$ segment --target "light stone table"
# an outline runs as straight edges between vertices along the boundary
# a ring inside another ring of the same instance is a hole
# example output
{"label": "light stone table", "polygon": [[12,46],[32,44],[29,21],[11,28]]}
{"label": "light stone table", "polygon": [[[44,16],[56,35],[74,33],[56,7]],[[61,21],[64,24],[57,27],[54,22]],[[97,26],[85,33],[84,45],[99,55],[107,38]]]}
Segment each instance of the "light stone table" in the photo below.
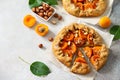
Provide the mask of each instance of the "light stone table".
{"label": "light stone table", "polygon": [[[108,61],[104,68],[99,71],[101,75],[102,75],[106,78],[103,80],[120,80],[120,73],[119,75],[120,71],[120,40],[116,41],[113,41],[112,45],[110,49],[110,54],[108,58]],[[114,0],[112,12],[110,17],[112,21],[113,24],[117,24],[120,25],[120,0]],[[102,77],[98,76],[94,79],[97,80],[101,80],[101,78]]]}
{"label": "light stone table", "polygon": [[[71,16],[71,17],[68,21],[68,17],[63,17],[66,24],[63,23],[62,21],[57,24],[59,25],[53,25],[49,23],[45,22],[37,17],[36,18],[39,23],[44,23],[48,25],[49,25],[49,30],[50,30],[49,34],[45,37],[44,38],[39,36],[35,33],[34,28],[30,29],[24,26],[22,20],[23,22],[23,18],[26,14],[30,14],[35,16],[28,6],[28,0],[0,0],[0,80],[78,80],[77,78],[63,71],[58,69],[53,65],[48,65],[49,67],[52,71],[53,72],[46,77],[45,78],[41,77],[34,76],[30,71],[29,69],[29,65],[23,62],[18,58],[21,57],[27,61],[27,62],[31,63],[35,61],[41,61],[47,63],[44,61],[48,58],[44,55],[46,55],[50,53],[45,51],[49,48],[50,48],[51,44],[48,40],[49,36],[50,36],[54,37],[56,33],[62,29],[64,25],[71,23],[72,22],[77,21],[79,20]],[[94,79],[97,80],[102,80],[101,77],[102,76],[103,78],[103,75],[105,79],[103,80],[120,80],[120,40],[116,41],[113,41],[112,45],[110,49],[110,53],[107,64],[99,72],[99,73],[101,76],[98,76]],[[120,26],[120,0],[114,0],[113,9],[110,17],[112,20],[113,24],[119,24]],[[45,49],[39,49],[38,45],[41,43],[43,43],[45,47]],[[63,14],[61,13],[60,13],[61,15]]]}

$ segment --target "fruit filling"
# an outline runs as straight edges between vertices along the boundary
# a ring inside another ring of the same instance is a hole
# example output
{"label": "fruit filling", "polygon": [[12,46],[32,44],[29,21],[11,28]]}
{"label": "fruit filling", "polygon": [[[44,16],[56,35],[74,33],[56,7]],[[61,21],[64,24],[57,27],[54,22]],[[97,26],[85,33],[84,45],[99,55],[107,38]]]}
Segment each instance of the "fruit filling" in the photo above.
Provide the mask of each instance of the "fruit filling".
{"label": "fruit filling", "polygon": [[95,9],[97,6],[97,4],[99,0],[71,0],[71,1],[75,6],[80,8],[82,10],[86,10],[90,8],[91,9]]}

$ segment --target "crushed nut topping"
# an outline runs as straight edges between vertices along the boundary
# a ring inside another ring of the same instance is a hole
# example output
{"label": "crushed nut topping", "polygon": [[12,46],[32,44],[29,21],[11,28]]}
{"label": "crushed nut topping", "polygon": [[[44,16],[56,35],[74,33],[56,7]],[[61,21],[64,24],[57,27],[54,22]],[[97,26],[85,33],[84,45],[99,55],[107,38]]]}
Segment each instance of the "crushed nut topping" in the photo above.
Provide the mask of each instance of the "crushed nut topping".
{"label": "crushed nut topping", "polygon": [[68,43],[69,47],[71,43],[69,40]]}

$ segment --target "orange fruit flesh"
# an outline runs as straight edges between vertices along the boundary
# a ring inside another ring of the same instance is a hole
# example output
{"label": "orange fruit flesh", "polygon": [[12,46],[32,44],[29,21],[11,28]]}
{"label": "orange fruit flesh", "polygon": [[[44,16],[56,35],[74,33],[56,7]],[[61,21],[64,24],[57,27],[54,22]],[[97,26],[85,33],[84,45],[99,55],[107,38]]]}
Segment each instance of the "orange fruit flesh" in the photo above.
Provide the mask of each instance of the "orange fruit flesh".
{"label": "orange fruit flesh", "polygon": [[26,15],[24,18],[23,22],[25,26],[29,27],[29,28],[33,27],[36,22],[36,19],[31,15]]}

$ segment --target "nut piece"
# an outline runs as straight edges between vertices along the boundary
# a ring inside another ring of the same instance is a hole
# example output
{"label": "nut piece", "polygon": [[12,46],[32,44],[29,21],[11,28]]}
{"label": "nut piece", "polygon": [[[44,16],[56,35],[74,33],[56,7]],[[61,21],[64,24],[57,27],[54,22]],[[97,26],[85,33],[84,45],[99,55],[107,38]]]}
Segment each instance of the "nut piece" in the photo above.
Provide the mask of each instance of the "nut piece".
{"label": "nut piece", "polygon": [[55,18],[58,18],[59,15],[56,13],[54,15]]}
{"label": "nut piece", "polygon": [[58,20],[62,20],[62,16],[58,16]]}
{"label": "nut piece", "polygon": [[41,12],[39,12],[38,15],[42,17],[45,15]]}
{"label": "nut piece", "polygon": [[31,11],[36,12],[36,9],[34,8],[31,9],[33,10]]}
{"label": "nut piece", "polygon": [[43,44],[39,44],[39,48],[43,48]]}
{"label": "nut piece", "polygon": [[51,22],[54,26],[57,22],[55,20],[52,20]]}
{"label": "nut piece", "polygon": [[47,39],[52,42],[54,40],[51,36],[50,38]]}
{"label": "nut piece", "polygon": [[50,17],[51,16],[53,12],[49,11],[51,12],[48,12],[48,16]]}
{"label": "nut piece", "polygon": [[49,18],[47,16],[43,16],[45,17],[43,18],[47,20]]}
{"label": "nut piece", "polygon": [[39,8],[36,8],[36,13],[39,13]]}

